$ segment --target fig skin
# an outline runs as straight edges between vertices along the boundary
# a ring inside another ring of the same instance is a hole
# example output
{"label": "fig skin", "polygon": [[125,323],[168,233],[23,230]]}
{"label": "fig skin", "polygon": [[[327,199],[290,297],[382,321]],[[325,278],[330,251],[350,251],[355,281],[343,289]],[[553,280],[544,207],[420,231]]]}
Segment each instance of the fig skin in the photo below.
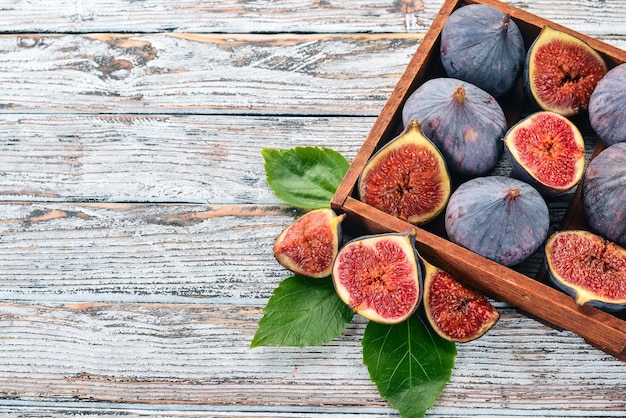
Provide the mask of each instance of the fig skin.
{"label": "fig skin", "polygon": [[626,249],[591,232],[583,230],[570,230],[555,232],[547,241],[545,247],[545,263],[550,279],[555,286],[574,298],[577,304],[581,306],[587,304],[611,312],[620,311],[626,309]]}
{"label": "fig skin", "polygon": [[440,52],[441,60],[446,74],[450,77],[461,79],[469,82],[479,87],[495,97],[499,97],[511,90],[516,82],[520,77],[524,65],[525,53],[524,41],[520,31],[516,24],[509,15],[492,6],[480,4],[469,4],[459,8],[451,14],[442,28]]}
{"label": "fig skin", "polygon": [[415,240],[415,230],[404,233],[391,233],[371,235],[355,238],[344,245],[335,259],[332,271],[332,278],[336,291],[340,298],[358,314],[371,321],[386,324],[394,324],[402,322],[415,312],[421,302],[423,290],[423,275],[414,246]]}
{"label": "fig skin", "polygon": [[620,142],[626,142],[626,63],[622,63],[608,71],[606,75],[600,80],[593,92],[590,99],[588,111],[590,124],[602,142],[607,147]]}
{"label": "fig skin", "polygon": [[273,250],[276,260],[284,267],[294,273],[313,278],[323,278],[331,275],[333,264],[343,238],[341,224],[346,215],[342,214],[338,215],[330,208],[323,208],[310,211],[300,217],[282,231],[275,239]]}
{"label": "fig skin", "polygon": [[460,185],[449,200],[445,217],[445,229],[451,241],[486,258],[506,266],[515,266],[530,257],[540,246],[547,236],[549,227],[549,211],[545,201],[535,188],[517,179],[501,176],[488,176],[471,179]]}
{"label": "fig skin", "polygon": [[614,144],[600,152],[596,157],[591,160],[583,176],[582,185],[582,198],[583,212],[588,223],[593,230],[604,237],[626,247],[626,142]]}
{"label": "fig skin", "polygon": [[581,181],[585,168],[585,156],[584,139],[577,126],[565,117],[553,112],[545,111],[539,111],[528,116],[511,127],[504,138],[505,152],[515,177],[533,186],[542,194],[548,196],[554,196],[563,194],[574,188]]}
{"label": "fig skin", "polygon": [[393,139],[374,154],[367,163],[360,174],[357,187],[361,201],[384,212],[415,225],[425,224],[444,211],[451,192],[450,176],[443,156],[439,150],[421,131],[421,122],[412,119],[401,134]]}
{"label": "fig skin", "polygon": [[458,281],[444,270],[429,263],[420,257],[421,262],[425,269],[424,278],[424,293],[423,300],[424,308],[427,318],[433,329],[438,335],[449,341],[463,343],[472,341],[482,336],[497,323],[500,317],[499,313],[486,297]]}
{"label": "fig skin", "polygon": [[493,96],[473,84],[454,78],[436,78],[427,81],[411,94],[403,106],[403,122],[406,126],[410,120],[415,119],[422,121],[422,131],[441,151],[450,170],[463,176],[474,177],[488,174],[496,165],[503,151],[502,139],[507,130],[507,121],[502,108]]}
{"label": "fig skin", "polygon": [[592,93],[600,80],[607,73],[607,67],[601,55],[584,42],[574,36],[546,25],[532,43],[526,55],[522,79],[523,89],[528,99],[540,109],[554,112],[566,117],[570,117],[588,109],[589,101]]}

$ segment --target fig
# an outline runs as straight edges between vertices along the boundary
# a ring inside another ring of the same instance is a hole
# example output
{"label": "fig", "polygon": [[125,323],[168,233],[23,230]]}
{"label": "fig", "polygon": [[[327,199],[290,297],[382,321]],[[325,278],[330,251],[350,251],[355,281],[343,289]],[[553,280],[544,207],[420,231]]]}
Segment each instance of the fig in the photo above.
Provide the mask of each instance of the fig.
{"label": "fig", "polygon": [[421,258],[422,263],[425,269],[424,280],[424,291],[423,300],[425,313],[432,327],[438,335],[449,341],[464,343],[477,339],[486,333],[499,320],[499,313],[484,295],[458,281],[446,271],[431,264]]}
{"label": "fig", "polygon": [[626,308],[626,249],[589,231],[581,230],[568,230],[555,232],[547,241],[545,247],[545,253],[546,267],[549,273],[549,277],[556,287],[573,297],[578,305],[588,304],[604,310],[614,312]]}
{"label": "fig", "polygon": [[417,253],[414,247],[415,231],[404,233],[393,233],[370,235],[353,239],[344,245],[336,257],[332,271],[333,282],[337,293],[341,299],[357,313],[365,318],[378,323],[392,324],[401,322],[408,318],[418,307],[422,296],[423,280]]}
{"label": "fig", "polygon": [[506,154],[513,171],[514,176],[530,184],[539,190],[544,195],[553,196],[562,194],[570,190],[580,182],[584,171],[585,159],[584,138],[575,124],[565,117],[551,111],[539,111],[528,116],[509,129],[504,139]]}
{"label": "fig", "polygon": [[333,263],[338,251],[342,238],[341,222],[345,218],[345,214],[337,215],[331,208],[321,208],[307,212],[282,231],[275,239],[273,250],[275,258],[281,265],[294,273],[314,278],[323,278],[331,275]]}
{"label": "fig", "polygon": [[405,126],[412,118],[422,121],[422,131],[438,148],[442,153],[450,170],[465,176],[472,177],[486,174],[494,168],[503,152],[502,139],[507,129],[507,122],[502,108],[493,96],[473,84],[454,78],[436,78],[427,81],[411,94],[404,105],[402,113]]}
{"label": "fig", "polygon": [[374,154],[366,164],[358,180],[358,190],[361,201],[384,212],[416,225],[427,223],[443,211],[449,198],[451,188],[450,177],[444,158],[439,150],[421,131],[421,122],[412,119],[401,134],[393,139]]}
{"label": "fig", "polygon": [[461,184],[450,197],[445,215],[445,229],[451,241],[484,257],[506,266],[514,266],[531,256],[539,247],[547,237],[549,225],[549,212],[546,202],[535,188],[517,179],[503,176],[476,177]]}
{"label": "fig", "polygon": [[626,63],[622,63],[608,71],[606,75],[600,80],[591,95],[588,111],[590,124],[598,136],[605,146],[609,146],[619,142],[626,142]]}
{"label": "fig", "polygon": [[607,67],[601,55],[583,41],[574,36],[546,25],[542,29],[531,45],[526,56],[522,80],[526,95],[541,109],[555,112],[567,117],[575,115],[588,108],[590,97],[597,84],[607,71]]}
{"label": "fig", "polygon": [[582,204],[585,217],[590,227],[597,233],[608,239],[626,247],[626,143],[617,143],[603,150],[594,158],[590,162],[584,174],[582,182]]}
{"label": "fig", "polygon": [[523,69],[526,52],[522,35],[519,29],[508,13],[504,13],[493,6],[478,4],[470,4],[459,8],[451,14],[442,28],[440,50],[441,60],[445,71],[448,76],[465,80],[479,87],[495,97],[499,97],[511,90],[516,82],[520,77]]}

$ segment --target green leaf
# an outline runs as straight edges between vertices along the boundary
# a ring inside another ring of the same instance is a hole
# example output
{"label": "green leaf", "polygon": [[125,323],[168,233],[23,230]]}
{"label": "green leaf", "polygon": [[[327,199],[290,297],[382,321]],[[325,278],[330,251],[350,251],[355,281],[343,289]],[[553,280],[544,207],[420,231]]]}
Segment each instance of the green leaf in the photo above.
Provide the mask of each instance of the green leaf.
{"label": "green leaf", "polygon": [[339,297],[336,293],[331,278],[316,279],[298,275],[294,275],[282,281],[273,293],[264,309],[264,315],[259,322],[259,327],[251,343],[251,348],[264,345],[296,346],[300,347],[324,344],[329,342],[343,333],[347,325],[352,319],[354,313]]}
{"label": "green leaf", "polygon": [[279,150],[271,148],[265,148],[260,152],[264,158],[267,181],[277,197],[286,203],[296,207],[314,209],[329,206],[332,197],[342,180],[349,167],[349,162],[339,153],[331,149],[315,147],[295,147],[297,148]]}
{"label": "green leaf", "polygon": [[368,368],[371,380],[377,385],[380,395],[388,400],[391,405],[405,418],[423,417],[443,390],[450,379],[456,353],[456,345],[439,337],[420,314],[415,314],[401,324],[387,325],[369,322],[366,328],[362,342],[363,350],[363,362]]}

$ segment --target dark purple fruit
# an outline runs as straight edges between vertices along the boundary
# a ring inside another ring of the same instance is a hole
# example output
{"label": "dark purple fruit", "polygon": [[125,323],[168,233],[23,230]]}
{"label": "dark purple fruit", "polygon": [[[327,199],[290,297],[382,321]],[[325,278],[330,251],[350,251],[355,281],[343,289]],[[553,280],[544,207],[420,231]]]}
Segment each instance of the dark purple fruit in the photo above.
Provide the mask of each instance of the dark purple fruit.
{"label": "dark purple fruit", "polygon": [[585,216],[591,228],[604,237],[626,247],[626,143],[617,143],[605,149],[590,161],[583,177],[582,190],[582,200]]}
{"label": "dark purple fruit", "polygon": [[588,231],[576,230],[574,231],[558,231],[547,240],[545,248],[546,264],[550,278],[556,286],[574,298],[578,305],[588,304],[609,311],[616,311],[626,308],[626,249]]}
{"label": "dark purple fruit", "polygon": [[450,194],[450,178],[443,155],[430,140],[423,135],[420,122],[412,119],[403,132],[374,154],[364,167],[358,182],[358,190],[361,201],[380,210],[413,224],[419,225],[430,221],[444,210]]}
{"label": "dark purple fruit", "polygon": [[294,273],[315,278],[322,278],[331,275],[333,262],[338,252],[342,234],[341,223],[346,214],[336,215],[331,208],[323,208],[310,211],[299,218],[281,232],[275,240],[273,249],[276,260],[283,266]]}
{"label": "dark purple fruit", "polygon": [[445,215],[445,229],[451,241],[489,259],[506,266],[513,266],[525,260],[536,251],[546,238],[549,226],[549,212],[545,201],[535,188],[517,179],[501,176],[489,176],[472,179],[460,185],[450,198]]}
{"label": "dark purple fruit", "polygon": [[504,139],[506,153],[514,174],[518,178],[536,187],[543,195],[559,195],[572,189],[581,179],[584,171],[585,159],[584,139],[577,127],[570,120],[554,112],[540,111],[527,117],[512,127],[507,133]]}
{"label": "dark purple fruit", "polygon": [[496,97],[500,97],[511,89],[520,76],[524,65],[525,51],[523,38],[517,26],[510,16],[491,6],[479,4],[471,4],[459,8],[452,13],[445,23],[441,33],[440,55],[443,66],[448,76],[468,81]]}
{"label": "dark purple fruit", "polygon": [[426,82],[410,95],[403,107],[403,121],[405,125],[412,119],[420,120],[422,124],[422,131],[441,151],[450,170],[465,176],[473,177],[486,174],[494,168],[502,153],[503,148],[502,139],[507,129],[507,122],[503,111],[498,103],[490,94],[470,83],[455,78],[436,78]]}
{"label": "dark purple fruit", "polygon": [[626,142],[626,63],[622,63],[609,71],[600,81],[592,93],[589,104],[589,119],[592,127],[606,147],[619,142]]}
{"label": "dark purple fruit", "polygon": [[427,318],[435,332],[443,338],[450,341],[464,343],[479,338],[495,325],[499,318],[499,313],[485,296],[470,288],[455,279],[447,272],[430,264],[422,259],[422,263],[425,267],[423,302]]}
{"label": "dark purple fruit", "polygon": [[340,298],[357,313],[365,318],[376,322],[390,324],[402,322],[410,316],[418,307],[422,296],[422,275],[414,245],[415,232],[404,234],[392,233],[366,236],[355,239],[343,246],[336,258],[332,272],[333,282]]}
{"label": "dark purple fruit", "polygon": [[522,78],[526,95],[542,109],[552,111],[567,117],[575,115],[588,108],[590,97],[597,84],[607,71],[606,65],[602,57],[592,48],[580,39],[567,33],[554,29],[549,26],[544,26],[542,30],[529,49],[525,60],[524,73]]}

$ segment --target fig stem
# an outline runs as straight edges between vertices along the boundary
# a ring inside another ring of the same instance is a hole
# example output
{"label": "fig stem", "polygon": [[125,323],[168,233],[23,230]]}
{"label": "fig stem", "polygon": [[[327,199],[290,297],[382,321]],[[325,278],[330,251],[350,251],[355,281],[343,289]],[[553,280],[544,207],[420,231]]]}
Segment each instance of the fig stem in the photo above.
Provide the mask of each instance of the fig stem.
{"label": "fig stem", "polygon": [[462,86],[457,86],[453,94],[453,97],[455,101],[458,105],[462,104],[464,101],[466,96],[466,92],[464,87]]}
{"label": "fig stem", "polygon": [[504,30],[508,29],[511,19],[511,17],[509,13],[505,13],[502,18],[501,23],[501,28]]}
{"label": "fig stem", "polygon": [[514,187],[510,189],[509,189],[506,196],[506,199],[509,200],[517,198],[520,194],[519,189],[515,187]]}

